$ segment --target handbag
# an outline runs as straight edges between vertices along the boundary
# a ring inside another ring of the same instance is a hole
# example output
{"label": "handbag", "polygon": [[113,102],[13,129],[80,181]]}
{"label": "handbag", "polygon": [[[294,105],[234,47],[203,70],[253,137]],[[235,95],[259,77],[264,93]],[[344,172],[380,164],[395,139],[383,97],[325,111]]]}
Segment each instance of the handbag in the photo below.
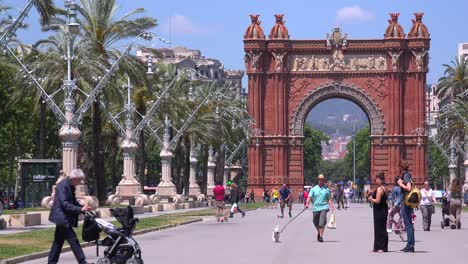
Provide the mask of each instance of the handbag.
{"label": "handbag", "polygon": [[335,215],[333,212],[330,217],[330,220],[327,226],[327,228],[332,229],[336,229],[336,220]]}
{"label": "handbag", "polygon": [[429,211],[431,214],[435,214],[435,207],[432,203],[429,207]]}

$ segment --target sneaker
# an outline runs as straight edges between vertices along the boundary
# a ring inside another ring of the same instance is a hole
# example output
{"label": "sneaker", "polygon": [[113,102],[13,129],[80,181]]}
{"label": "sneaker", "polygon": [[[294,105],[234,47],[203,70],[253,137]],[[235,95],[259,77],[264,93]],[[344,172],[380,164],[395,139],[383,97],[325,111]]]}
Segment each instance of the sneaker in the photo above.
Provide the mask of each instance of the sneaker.
{"label": "sneaker", "polygon": [[318,241],[320,242],[324,242],[323,237],[319,237]]}
{"label": "sneaker", "polygon": [[388,234],[390,234],[394,231],[392,229],[388,228],[386,229]]}
{"label": "sneaker", "polygon": [[242,218],[246,217],[245,216],[245,212],[242,213]]}
{"label": "sneaker", "polygon": [[291,219],[292,215],[291,212],[289,212],[289,216]]}
{"label": "sneaker", "polygon": [[320,235],[318,233],[317,235],[317,241],[321,240],[320,239]]}
{"label": "sneaker", "polygon": [[401,252],[410,253],[414,253],[415,252],[414,247],[412,248],[406,247],[400,251],[403,251]]}

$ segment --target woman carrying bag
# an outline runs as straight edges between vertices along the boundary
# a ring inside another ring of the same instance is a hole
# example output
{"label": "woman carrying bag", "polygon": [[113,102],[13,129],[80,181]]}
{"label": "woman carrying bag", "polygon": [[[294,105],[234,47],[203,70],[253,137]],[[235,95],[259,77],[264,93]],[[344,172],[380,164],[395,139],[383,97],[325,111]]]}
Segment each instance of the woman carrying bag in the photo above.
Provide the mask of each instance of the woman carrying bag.
{"label": "woman carrying bag", "polygon": [[424,187],[421,191],[421,201],[420,208],[422,216],[423,222],[423,230],[426,231],[430,231],[432,214],[436,213],[435,212],[434,203],[436,203],[436,200],[433,191],[430,187],[428,182],[426,180],[424,183]]}

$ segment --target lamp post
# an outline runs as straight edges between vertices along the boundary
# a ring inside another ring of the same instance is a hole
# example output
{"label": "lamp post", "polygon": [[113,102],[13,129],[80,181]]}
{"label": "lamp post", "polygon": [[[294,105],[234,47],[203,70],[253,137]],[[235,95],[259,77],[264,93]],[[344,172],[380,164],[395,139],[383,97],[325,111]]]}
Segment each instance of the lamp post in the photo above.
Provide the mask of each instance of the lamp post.
{"label": "lamp post", "polygon": [[356,142],[355,144],[356,139],[355,124],[355,120],[353,123],[353,182],[355,185],[356,181],[356,152],[355,154]]}

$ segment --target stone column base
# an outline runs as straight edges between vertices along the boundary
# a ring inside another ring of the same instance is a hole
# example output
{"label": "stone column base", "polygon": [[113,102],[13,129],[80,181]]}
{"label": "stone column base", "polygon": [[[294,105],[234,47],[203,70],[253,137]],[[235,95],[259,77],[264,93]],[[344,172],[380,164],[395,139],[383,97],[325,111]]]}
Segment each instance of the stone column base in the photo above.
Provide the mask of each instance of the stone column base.
{"label": "stone column base", "polygon": [[142,193],[142,189],[140,183],[131,183],[129,184],[119,184],[116,189],[116,193],[108,197],[108,202],[112,204],[125,205],[129,205],[131,199],[135,199],[135,205],[142,206],[150,204],[150,200],[148,196]]}
{"label": "stone column base", "polygon": [[162,197],[166,196],[171,197],[177,194],[177,192],[175,186],[176,185],[165,185],[161,186],[158,186],[158,196]]}
{"label": "stone column base", "polygon": [[191,198],[196,197],[201,193],[200,188],[199,186],[190,186],[189,189],[189,195],[187,195]]}

